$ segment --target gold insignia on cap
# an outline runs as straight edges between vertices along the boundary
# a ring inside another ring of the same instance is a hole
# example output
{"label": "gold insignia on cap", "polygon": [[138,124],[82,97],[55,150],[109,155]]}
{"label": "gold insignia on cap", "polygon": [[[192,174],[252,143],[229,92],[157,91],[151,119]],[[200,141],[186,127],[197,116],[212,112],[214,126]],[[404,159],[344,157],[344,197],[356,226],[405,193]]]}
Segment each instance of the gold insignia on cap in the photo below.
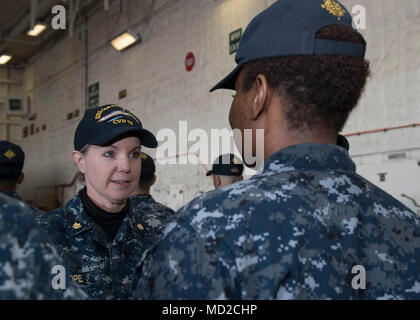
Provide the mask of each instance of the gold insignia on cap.
{"label": "gold insignia on cap", "polygon": [[4,153],[4,157],[5,156],[10,160],[17,155],[10,149],[8,150]]}
{"label": "gold insignia on cap", "polygon": [[146,154],[145,153],[141,153],[141,157],[140,155],[141,159],[147,159],[148,158]]}
{"label": "gold insignia on cap", "polygon": [[143,225],[139,223],[140,224],[137,224],[138,229],[140,230],[144,230],[144,229]]}
{"label": "gold insignia on cap", "polygon": [[325,9],[331,14],[337,17],[338,20],[341,20],[341,16],[342,18],[345,14],[345,13],[344,9],[340,6],[340,4],[333,0],[324,0],[324,4],[321,4],[321,7]]}
{"label": "gold insignia on cap", "polygon": [[72,228],[76,230],[81,228],[81,224],[77,222],[73,224],[72,227]]}

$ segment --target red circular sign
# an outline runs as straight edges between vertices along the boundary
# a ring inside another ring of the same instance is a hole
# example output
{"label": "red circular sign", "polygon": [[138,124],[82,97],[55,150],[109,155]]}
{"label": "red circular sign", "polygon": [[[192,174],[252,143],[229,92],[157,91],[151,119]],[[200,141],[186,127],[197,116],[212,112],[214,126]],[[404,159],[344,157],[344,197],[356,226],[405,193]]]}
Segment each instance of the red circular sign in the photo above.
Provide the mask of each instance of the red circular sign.
{"label": "red circular sign", "polygon": [[195,62],[195,57],[193,53],[191,52],[189,52],[186,57],[185,60],[185,66],[187,71],[189,72],[194,68]]}

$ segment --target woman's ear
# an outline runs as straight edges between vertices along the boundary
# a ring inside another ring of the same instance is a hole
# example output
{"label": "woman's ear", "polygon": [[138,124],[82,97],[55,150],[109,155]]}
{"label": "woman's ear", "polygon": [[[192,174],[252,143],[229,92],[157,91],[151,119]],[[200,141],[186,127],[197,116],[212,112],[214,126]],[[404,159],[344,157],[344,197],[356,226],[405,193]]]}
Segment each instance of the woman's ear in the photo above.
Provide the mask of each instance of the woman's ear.
{"label": "woman's ear", "polygon": [[74,150],[72,153],[72,157],[74,162],[78,167],[79,171],[83,173],[83,175],[86,171],[85,155],[83,154],[79,151]]}
{"label": "woman's ear", "polygon": [[18,179],[17,183],[20,184],[24,181],[24,174],[25,173],[21,172],[18,178]]}
{"label": "woman's ear", "polygon": [[216,189],[220,187],[220,182],[221,184],[220,177],[218,175],[214,174],[212,174],[212,177],[211,175],[213,182],[213,184]]}
{"label": "woman's ear", "polygon": [[222,183],[221,181],[221,177],[219,175],[215,175],[216,184],[217,188],[220,188]]}
{"label": "woman's ear", "polygon": [[268,86],[268,82],[266,76],[262,74],[259,74],[256,78],[254,84],[254,94],[252,103],[251,108],[251,120],[255,121],[259,119],[259,118],[262,114],[264,112],[269,93]]}

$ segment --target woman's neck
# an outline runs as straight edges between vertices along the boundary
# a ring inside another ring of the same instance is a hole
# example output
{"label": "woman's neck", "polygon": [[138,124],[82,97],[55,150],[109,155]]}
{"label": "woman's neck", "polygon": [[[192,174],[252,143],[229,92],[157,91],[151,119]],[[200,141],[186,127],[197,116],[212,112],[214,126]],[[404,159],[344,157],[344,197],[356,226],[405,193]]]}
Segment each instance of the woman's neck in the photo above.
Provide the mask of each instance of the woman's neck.
{"label": "woman's neck", "polygon": [[87,188],[87,194],[92,202],[97,206],[103,210],[110,213],[117,213],[124,209],[127,203],[127,199],[120,201],[112,201],[112,200],[97,196],[97,194],[89,188]]}

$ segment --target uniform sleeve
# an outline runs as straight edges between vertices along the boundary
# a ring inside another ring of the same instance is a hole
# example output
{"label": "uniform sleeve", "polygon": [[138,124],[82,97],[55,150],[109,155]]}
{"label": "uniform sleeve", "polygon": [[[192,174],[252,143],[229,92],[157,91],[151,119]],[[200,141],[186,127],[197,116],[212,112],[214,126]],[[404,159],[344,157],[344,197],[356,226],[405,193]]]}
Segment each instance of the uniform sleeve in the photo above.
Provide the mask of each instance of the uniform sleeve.
{"label": "uniform sleeve", "polygon": [[3,216],[1,232],[0,261],[0,299],[86,299],[87,295],[80,289],[72,284],[69,276],[63,273],[63,278],[65,282],[64,288],[53,289],[53,280],[56,275],[52,273],[54,267],[63,265],[62,261],[51,241],[35,221],[29,209],[25,210],[26,207],[21,207],[17,206],[13,207],[9,206],[6,212],[1,212]]}
{"label": "uniform sleeve", "polygon": [[[74,284],[70,276],[66,271],[62,260],[52,243],[45,233],[41,230],[39,230],[40,241],[34,254],[35,265],[39,266],[36,272],[38,273],[32,289],[30,298],[41,299],[60,299],[83,300],[88,298],[87,294],[80,288]],[[53,284],[57,284],[57,281],[63,281],[59,278],[61,275],[63,280],[65,279],[65,285],[54,288]],[[34,234],[34,238],[38,237]]]}
{"label": "uniform sleeve", "polygon": [[187,299],[191,300],[220,299],[234,299],[238,294],[233,276],[234,272],[227,267],[235,265],[232,256],[228,250],[215,250],[215,243],[210,243],[199,236],[190,225],[181,225],[176,222],[171,222],[166,229],[163,239],[145,253],[137,269],[137,276],[139,280],[135,289],[133,299]]}

